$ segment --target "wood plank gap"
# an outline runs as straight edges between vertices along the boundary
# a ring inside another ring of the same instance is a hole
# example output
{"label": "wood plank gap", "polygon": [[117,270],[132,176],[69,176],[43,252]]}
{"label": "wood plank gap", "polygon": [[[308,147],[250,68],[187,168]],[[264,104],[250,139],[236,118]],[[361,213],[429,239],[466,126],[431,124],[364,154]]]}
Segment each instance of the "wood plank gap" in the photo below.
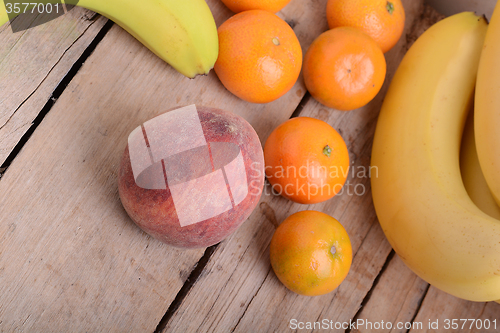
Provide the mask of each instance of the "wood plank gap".
{"label": "wood plank gap", "polygon": [[207,248],[206,249],[203,255],[200,259],[196,264],[194,268],[170,305],[165,314],[158,324],[156,329],[155,329],[154,333],[158,333],[162,332],[165,328],[169,321],[178,309],[181,304],[204,270],[211,257],[218,247],[219,243],[214,245]]}
{"label": "wood plank gap", "polygon": [[[43,84],[47,78],[60,62],[68,50],[70,50],[73,45],[78,42],[78,41],[85,33],[91,26],[90,24],[81,35],[69,46],[66,49],[63,53],[62,57],[55,63],[42,80],[35,88],[20,104],[3,125],[0,126],[0,130],[7,126],[9,122],[15,116],[17,111],[22,108],[25,103],[30,99]],[[23,30],[23,35],[18,39],[11,49],[12,50],[17,43],[21,38],[29,29]],[[55,104],[54,93],[58,86],[55,87],[53,94],[49,98],[49,102],[52,98]],[[89,21],[95,21],[94,18],[99,14],[95,14],[92,19],[86,19]]]}
{"label": "wood plank gap", "polygon": [[[427,284],[427,287],[422,295],[421,299],[419,300],[418,305],[413,316],[411,320],[412,326],[413,328],[413,324],[422,306],[424,300],[429,290],[430,286],[430,284]],[[411,329],[411,328],[407,330],[406,333],[409,333]]]}
{"label": "wood plank gap", "polygon": [[271,267],[270,267],[267,274],[266,273],[266,277],[261,284],[257,290],[252,297],[245,309],[243,313],[238,320],[236,324],[231,331],[231,333],[233,333],[236,329],[240,323],[242,319],[247,311],[249,307],[252,303],[254,299],[261,289],[264,284],[264,281],[267,280],[268,277],[271,271]]}
{"label": "wood plank gap", "polygon": [[61,80],[52,93],[47,102],[33,121],[31,126],[21,138],[4,162],[0,167],[0,178],[6,172],[8,168],[30,138],[31,136],[54,105],[57,100],[62,94],[66,88],[95,49],[97,45],[104,37],[113,25],[114,24],[110,19],[99,32],[94,39],[85,50],[77,61],[73,65],[66,75]]}
{"label": "wood plank gap", "polygon": [[[365,305],[367,304],[371,297],[373,291],[376,287],[381,277],[386,270],[389,265],[389,264],[394,257],[395,256],[395,252],[396,251],[392,250],[391,251],[387,257],[385,262],[382,268],[379,273],[374,280],[372,286],[363,299],[358,310],[354,316],[352,320],[355,323],[358,318],[360,313]],[[345,332],[346,333],[350,333],[352,328],[348,328]],[[412,320],[415,318],[413,316]]]}
{"label": "wood plank gap", "polygon": [[300,114],[304,108],[311,98],[312,97],[308,91],[306,91],[306,92],[294,111],[290,117],[290,118],[294,118],[300,116]]}

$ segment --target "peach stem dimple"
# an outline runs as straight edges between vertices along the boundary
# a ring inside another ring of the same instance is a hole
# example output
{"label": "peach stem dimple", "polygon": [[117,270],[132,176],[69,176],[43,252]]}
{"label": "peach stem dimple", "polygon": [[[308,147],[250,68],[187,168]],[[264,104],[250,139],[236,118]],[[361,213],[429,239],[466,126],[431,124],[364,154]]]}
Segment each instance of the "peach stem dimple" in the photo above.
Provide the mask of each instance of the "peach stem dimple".
{"label": "peach stem dimple", "polygon": [[337,254],[336,253],[336,249],[335,246],[332,246],[330,250],[330,251],[332,254],[333,255]]}

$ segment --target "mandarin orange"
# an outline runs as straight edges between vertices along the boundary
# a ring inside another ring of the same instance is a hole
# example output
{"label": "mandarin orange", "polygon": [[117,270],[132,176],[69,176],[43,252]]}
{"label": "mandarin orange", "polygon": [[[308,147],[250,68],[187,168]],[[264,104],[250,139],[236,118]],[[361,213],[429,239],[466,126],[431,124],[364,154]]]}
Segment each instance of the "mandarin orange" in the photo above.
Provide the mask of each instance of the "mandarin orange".
{"label": "mandarin orange", "polygon": [[314,98],[325,106],[345,111],[352,110],[364,106],[374,98],[382,87],[386,73],[386,63],[384,55],[375,41],[359,29],[350,27],[340,27],[325,32],[315,39],[305,54],[303,71],[304,79],[307,89]]}
{"label": "mandarin orange", "polygon": [[267,178],[275,191],[284,197],[298,203],[309,204],[321,202],[329,199],[336,195],[342,188],[347,178],[349,171],[349,156],[347,147],[341,136],[332,126],[321,120],[308,117],[297,117],[289,120],[278,126],[270,135],[266,141],[264,148],[265,169]]}
{"label": "mandarin orange", "polygon": [[336,289],[348,274],[352,261],[352,249],[349,237],[343,226],[334,218],[324,213],[316,211],[301,211],[290,216],[283,221],[275,231],[270,244],[270,259],[273,270],[280,281],[289,289],[299,294],[309,296],[323,295]]}
{"label": "mandarin orange", "polygon": [[291,0],[222,0],[223,3],[232,11],[236,13],[249,10],[258,9],[269,11],[275,13],[279,11],[287,5]]}
{"label": "mandarin orange", "polygon": [[300,44],[292,28],[283,20],[274,14],[263,10],[250,10],[234,15],[221,25],[218,30],[219,40],[219,56],[214,67],[216,73],[223,85],[233,94],[246,101],[256,103],[266,103],[276,100],[290,90],[297,80],[301,70],[302,62],[302,52]]}
{"label": "mandarin orange", "polygon": [[405,12],[402,4],[400,0],[329,0],[327,4],[327,18],[330,29],[343,26],[352,26],[360,29],[369,35],[377,42],[384,53],[390,50],[397,42],[400,38],[403,32],[405,21]]}

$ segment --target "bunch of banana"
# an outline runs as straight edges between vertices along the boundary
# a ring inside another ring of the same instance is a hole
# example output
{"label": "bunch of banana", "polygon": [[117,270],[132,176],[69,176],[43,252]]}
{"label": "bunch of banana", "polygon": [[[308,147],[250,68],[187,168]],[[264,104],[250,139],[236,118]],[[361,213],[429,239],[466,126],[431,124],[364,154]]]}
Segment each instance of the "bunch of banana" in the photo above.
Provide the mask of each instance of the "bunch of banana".
{"label": "bunch of banana", "polygon": [[[476,301],[500,300],[500,221],[485,213],[472,202],[464,186],[460,169],[460,153],[462,133],[468,112],[472,105],[480,57],[488,26],[484,19],[472,13],[462,13],[444,19],[430,28],[417,40],[404,57],[393,79],[381,110],[374,139],[372,155],[372,170],[378,170],[372,174],[372,189],[374,204],[382,229],[396,252],[415,273],[435,287],[460,298]],[[491,19],[500,21],[500,7]],[[488,143],[500,150],[500,140]],[[498,63],[500,57],[499,53],[488,61]],[[476,129],[486,124],[475,123]],[[490,28],[500,29],[492,24]],[[495,158],[500,159],[497,151]]]}
{"label": "bunch of banana", "polygon": [[[199,74],[207,74],[213,67],[218,56],[218,37],[216,25],[212,13],[204,0],[80,0],[76,5],[89,9],[109,18],[127,31],[158,56],[184,75],[191,78]],[[3,3],[0,7],[0,25],[5,24],[14,13],[12,10],[7,16],[7,9]],[[37,0],[36,4],[43,4],[61,2],[53,0]]]}

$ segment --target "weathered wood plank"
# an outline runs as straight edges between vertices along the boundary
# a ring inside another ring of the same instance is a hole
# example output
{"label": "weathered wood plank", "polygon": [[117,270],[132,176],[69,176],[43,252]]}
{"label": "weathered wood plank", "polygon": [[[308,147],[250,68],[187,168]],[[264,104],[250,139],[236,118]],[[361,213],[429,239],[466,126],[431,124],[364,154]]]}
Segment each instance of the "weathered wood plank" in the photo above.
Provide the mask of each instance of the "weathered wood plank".
{"label": "weathered wood plank", "polygon": [[[171,320],[164,331],[211,331],[282,331],[287,329],[290,319],[314,319],[323,311],[327,312],[332,306],[334,299],[341,300],[342,305],[331,318],[351,318],[358,309],[359,303],[353,302],[353,297],[361,301],[371,287],[373,281],[383,265],[390,249],[376,221],[373,211],[354,212],[345,208],[370,204],[370,197],[360,196],[350,199],[347,194],[341,199],[327,206],[300,206],[292,204],[281,197],[267,195],[261,202],[259,208],[233,237],[221,244],[207,265],[206,269]],[[291,213],[305,209],[319,209],[341,220],[350,221],[345,225],[352,238],[354,250],[358,249],[352,270],[347,279],[339,288],[336,294],[312,298],[297,295],[285,289],[274,275],[270,268],[268,246],[276,225]]]}
{"label": "weathered wood plank", "polygon": [[[194,103],[223,108],[241,115],[250,121],[263,140],[276,125],[289,118],[306,92],[301,80],[280,100],[264,105],[251,104],[240,100],[227,92],[213,73],[193,80],[184,78],[115,24],[99,44],[7,170],[0,182],[0,331],[44,331],[81,332],[86,331],[131,332],[153,331],[202,254],[204,249],[185,251],[178,250],[151,239],[138,229],[125,214],[117,194],[117,177],[119,162],[129,133],[138,125],[169,108]],[[209,0],[219,24],[231,14],[219,0]]]}
{"label": "weathered wood plank", "polygon": [[[419,278],[408,268],[405,265],[396,254],[387,264],[386,270],[382,272],[378,282],[370,292],[369,298],[353,320],[360,320],[356,328],[352,330],[352,333],[363,332],[408,332],[407,323],[411,323],[419,308],[420,303],[425,295],[428,287],[427,283]],[[424,6],[417,20],[414,20],[409,32],[406,36],[406,46],[400,50],[404,53],[423,32],[429,27],[444,17],[429,6]],[[385,326],[370,326],[368,322],[380,325],[383,321]],[[386,324],[390,322],[390,326]]]}
{"label": "weathered wood plank", "polygon": [[[46,117],[0,181],[0,331],[61,331],[68,332],[91,331],[132,332],[153,331],[202,254],[204,250],[180,250],[161,244],[141,232],[126,215],[119,201],[116,188],[117,167],[129,132],[144,121],[171,107],[194,103],[224,108],[244,116],[256,129],[262,142],[277,125],[289,118],[304,95],[305,89],[301,79],[287,95],[275,102],[264,105],[248,104],[229,94],[214,75],[188,80],[157,58],[120,28],[115,25],[102,41]],[[342,323],[354,317],[379,320],[381,302],[387,303],[390,317],[405,322],[415,308],[415,302],[424,284],[393,258],[372,289],[391,249],[376,220],[372,204],[368,178],[351,175],[345,190],[366,189],[363,195],[342,194],[327,203],[309,206],[297,205],[269,193],[269,186],[257,209],[234,235],[221,243],[210,259],[205,269],[167,325],[164,331],[289,331],[291,319],[313,322],[324,319]],[[321,210],[339,219],[349,232],[356,253],[351,271],[346,280],[335,292],[321,297],[311,298],[295,295],[282,286],[270,268],[268,246],[275,227],[288,215],[303,209]],[[347,113],[327,109],[310,99],[301,114],[325,120],[340,131],[347,141],[355,168],[369,166],[372,136],[379,108],[387,85],[387,81],[381,93],[367,108]],[[493,318],[498,315],[498,304],[462,302],[431,288],[415,321],[426,322],[429,318],[442,320],[468,314],[483,318]],[[280,15],[293,25],[305,50],[314,37],[315,29],[327,29],[323,14],[326,0],[303,2],[294,0]],[[420,12],[422,1],[405,0],[408,19],[406,36],[394,50],[387,54],[390,78],[407,47],[420,33],[421,24],[413,23],[427,16]],[[219,25],[231,14],[219,0],[208,0]],[[389,298],[388,290],[400,274],[398,284],[407,294]],[[57,67],[56,65],[32,96],[37,93]],[[363,309],[358,310],[371,289],[371,296]],[[0,36],[6,33],[2,26]]]}
{"label": "weathered wood plank", "polygon": [[[425,298],[421,308],[415,319],[415,323],[421,323],[421,330],[417,329],[417,326],[413,329],[409,331],[410,333],[419,332],[496,332],[500,331],[500,304],[493,302],[473,302],[462,300],[441,291],[431,286]],[[483,325],[485,320],[488,320],[491,324],[489,328],[481,327],[479,322],[472,321],[480,319]],[[454,327],[454,322],[458,325]],[[493,322],[496,321],[496,327]]]}
{"label": "weathered wood plank", "polygon": [[464,11],[473,11],[480,15],[485,15],[488,19],[490,18],[494,8],[497,0],[483,0],[479,1],[473,0],[426,0],[427,3],[434,8],[439,12],[447,16],[455,14]]}
{"label": "weathered wood plank", "polygon": [[[366,107],[350,112],[342,112],[329,109],[310,99],[301,112],[301,116],[308,116],[324,120],[330,124],[342,134],[349,148],[354,174],[350,173],[344,193],[324,203],[313,205],[299,205],[277,196],[270,195],[269,184],[266,188],[266,194],[261,200],[260,207],[232,238],[222,243],[208,262],[205,273],[199,278],[165,328],[165,332],[182,330],[187,332],[204,331],[214,332],[225,331],[288,331],[292,319],[304,322],[312,322],[325,319],[343,323],[353,318],[385,262],[391,250],[377,222],[371,200],[369,177],[359,177],[357,171],[368,168],[370,159],[371,143],[379,108],[388,85],[388,80],[379,96]],[[346,228],[350,236],[355,254],[352,270],[342,285],[334,293],[314,298],[299,296],[287,290],[277,279],[270,267],[268,250],[269,243],[276,226],[293,212],[306,209],[320,210],[338,219]],[[388,53],[388,78],[392,77],[399,62],[406,51],[407,40],[403,38],[395,49]],[[418,19],[423,8],[423,1],[405,1],[408,19],[406,33],[410,32],[413,20]],[[326,0],[318,4],[315,21],[326,20],[324,14]],[[356,188],[361,195],[353,195]]]}
{"label": "weathered wood plank", "polygon": [[[0,165],[2,165],[49,99],[59,83],[106,23],[107,19],[83,8],[75,8],[66,14],[52,21],[25,31],[13,33],[8,24],[3,25],[0,32]],[[21,15],[15,20],[26,20],[25,16]]]}
{"label": "weathered wood plank", "polygon": [[402,261],[396,254],[390,261],[386,269],[381,276],[377,284],[373,289],[368,301],[358,314],[355,323],[359,323],[353,333],[360,332],[407,332],[409,328],[408,325],[412,325],[412,321],[428,288],[428,284],[416,276]]}

